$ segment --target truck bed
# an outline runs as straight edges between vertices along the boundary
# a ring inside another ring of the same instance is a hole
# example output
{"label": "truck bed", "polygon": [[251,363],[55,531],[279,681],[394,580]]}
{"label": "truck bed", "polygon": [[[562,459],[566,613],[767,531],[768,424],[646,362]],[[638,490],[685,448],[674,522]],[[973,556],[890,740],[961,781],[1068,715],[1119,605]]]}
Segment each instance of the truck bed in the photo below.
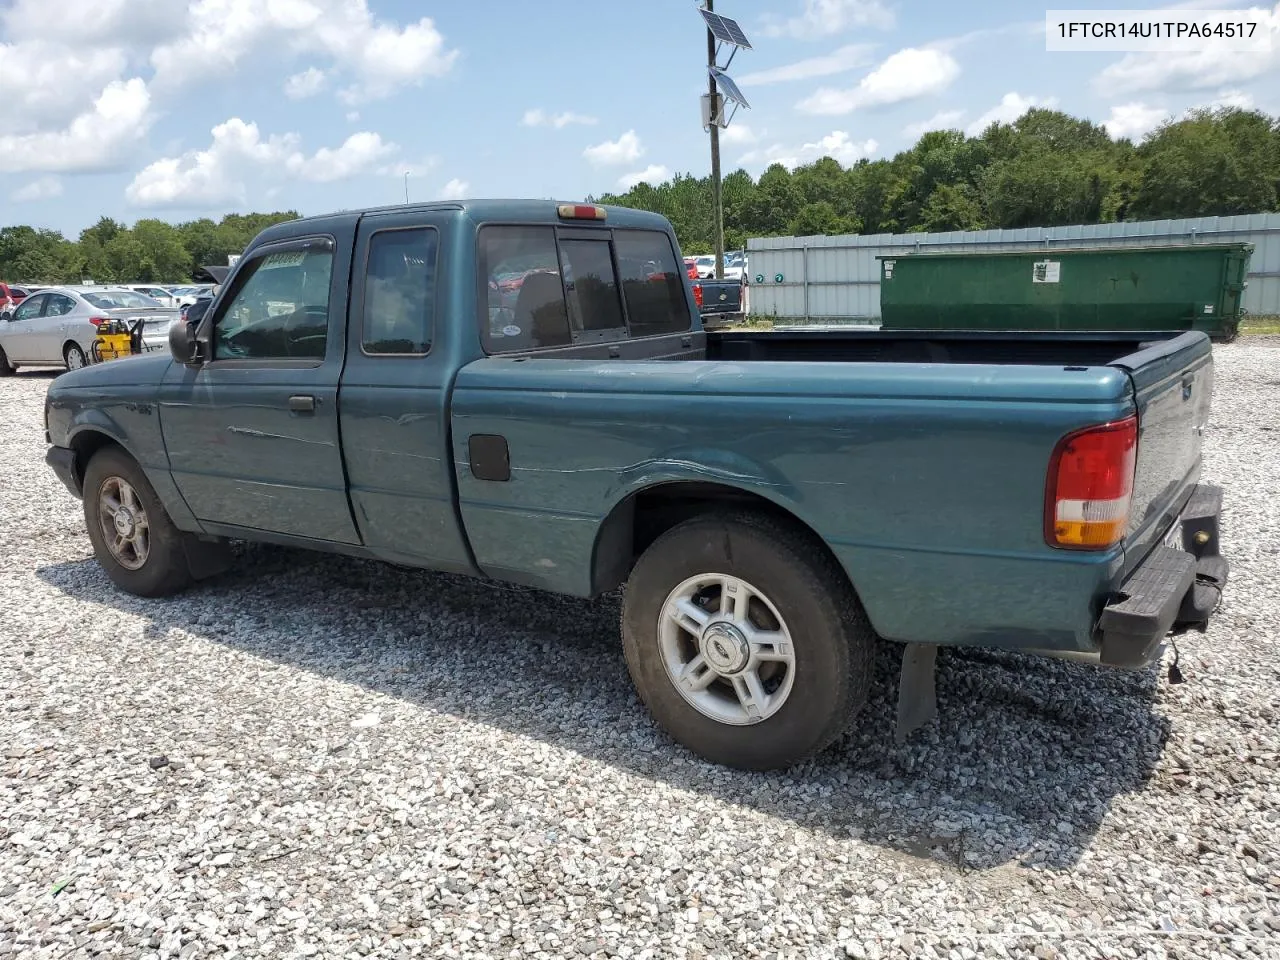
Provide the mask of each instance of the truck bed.
{"label": "truck bed", "polygon": [[706,335],[706,359],[737,361],[817,361],[979,364],[1019,364],[1081,366],[1107,365],[1182,333],[1170,330],[1167,334],[1136,333],[1000,332],[972,331],[899,331],[828,329],[824,330],[708,331]]}

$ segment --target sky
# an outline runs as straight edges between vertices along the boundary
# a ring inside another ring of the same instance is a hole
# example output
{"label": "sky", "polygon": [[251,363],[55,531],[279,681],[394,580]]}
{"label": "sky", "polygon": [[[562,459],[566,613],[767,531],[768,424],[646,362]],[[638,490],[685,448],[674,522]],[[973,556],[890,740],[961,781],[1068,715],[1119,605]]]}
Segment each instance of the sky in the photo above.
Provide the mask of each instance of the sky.
{"label": "sky", "polygon": [[[405,201],[453,197],[539,197],[574,200],[685,172],[703,176],[711,168],[699,97],[706,89],[706,31],[693,0],[0,0],[0,226],[21,222],[61,230],[72,238],[104,214],[130,224],[143,216],[178,221],[237,212],[295,209],[306,215]],[[1140,140],[1164,120],[1201,105],[1234,104],[1280,114],[1280,4],[1254,9],[1276,36],[1270,53],[1046,52],[1043,7],[1010,0],[971,4],[939,0],[718,0],[715,11],[738,21],[753,46],[737,52],[728,71],[749,103],[721,134],[724,173],[741,166],[756,176],[774,161],[792,167],[827,154],[846,164],[908,149],[923,131],[947,127],[978,133],[992,120],[1012,121],[1032,106],[1049,106],[1102,123],[1115,135]],[[1159,5],[1130,0],[1126,8],[1248,8],[1249,3],[1204,1]],[[1105,9],[1121,5],[1078,1],[1052,8]]]}

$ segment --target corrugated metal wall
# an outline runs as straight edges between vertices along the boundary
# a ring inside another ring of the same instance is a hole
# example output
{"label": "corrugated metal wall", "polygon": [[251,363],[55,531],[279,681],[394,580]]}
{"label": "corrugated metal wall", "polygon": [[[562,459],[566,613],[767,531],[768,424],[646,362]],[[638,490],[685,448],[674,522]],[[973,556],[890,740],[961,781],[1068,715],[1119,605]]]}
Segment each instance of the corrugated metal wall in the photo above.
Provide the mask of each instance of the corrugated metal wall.
{"label": "corrugated metal wall", "polygon": [[755,238],[747,242],[750,280],[750,311],[754,316],[814,319],[876,319],[880,316],[878,256],[913,252],[1010,251],[1080,247],[1133,246],[1198,242],[1248,242],[1254,245],[1243,306],[1251,314],[1280,314],[1280,212],[1251,215],[1007,230],[869,235]]}

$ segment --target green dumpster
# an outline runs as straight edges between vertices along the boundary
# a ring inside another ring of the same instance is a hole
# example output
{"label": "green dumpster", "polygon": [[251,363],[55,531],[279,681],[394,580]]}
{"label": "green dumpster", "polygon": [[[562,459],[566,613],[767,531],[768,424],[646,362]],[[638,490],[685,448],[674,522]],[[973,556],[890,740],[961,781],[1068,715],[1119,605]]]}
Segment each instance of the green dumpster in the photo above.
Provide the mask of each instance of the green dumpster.
{"label": "green dumpster", "polygon": [[990,253],[919,253],[879,256],[882,325],[884,329],[1126,331],[1202,330],[1215,339],[1231,339],[1238,328],[1246,273],[1253,245],[1246,243],[1062,249]]}

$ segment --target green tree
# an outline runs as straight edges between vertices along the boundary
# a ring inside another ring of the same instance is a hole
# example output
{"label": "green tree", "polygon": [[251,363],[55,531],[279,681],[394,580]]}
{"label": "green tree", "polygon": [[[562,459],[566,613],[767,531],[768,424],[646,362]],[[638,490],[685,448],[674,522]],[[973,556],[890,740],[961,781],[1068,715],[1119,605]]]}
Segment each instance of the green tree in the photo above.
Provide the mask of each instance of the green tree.
{"label": "green tree", "polygon": [[1132,219],[1242,214],[1275,209],[1280,202],[1280,134],[1272,120],[1260,112],[1226,108],[1214,111],[1200,110],[1184,120],[1166,123],[1138,150],[1144,162],[1143,178],[1128,211]]}
{"label": "green tree", "polygon": [[859,225],[856,220],[850,220],[841,216],[832,203],[823,200],[804,205],[788,225],[787,232],[793,236],[838,235],[858,232]]}

